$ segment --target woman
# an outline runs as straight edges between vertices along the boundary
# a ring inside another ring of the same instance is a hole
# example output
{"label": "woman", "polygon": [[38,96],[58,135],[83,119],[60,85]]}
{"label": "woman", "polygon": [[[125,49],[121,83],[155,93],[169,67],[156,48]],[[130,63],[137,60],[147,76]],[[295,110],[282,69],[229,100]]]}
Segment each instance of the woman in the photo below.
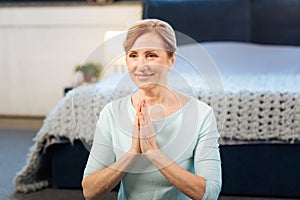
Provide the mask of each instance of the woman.
{"label": "woman", "polygon": [[84,174],[84,178],[82,182],[83,192],[86,199],[94,199],[109,192],[121,181],[118,199],[210,199],[217,199],[221,188],[221,170],[218,143],[219,135],[212,109],[207,105],[193,98],[167,88],[167,75],[174,65],[176,53],[176,41],[174,31],[169,24],[159,20],[149,19],[138,22],[129,29],[123,45],[126,53],[126,61],[131,79],[138,86],[139,90],[131,95],[110,103],[101,111],[94,138],[93,144]]}

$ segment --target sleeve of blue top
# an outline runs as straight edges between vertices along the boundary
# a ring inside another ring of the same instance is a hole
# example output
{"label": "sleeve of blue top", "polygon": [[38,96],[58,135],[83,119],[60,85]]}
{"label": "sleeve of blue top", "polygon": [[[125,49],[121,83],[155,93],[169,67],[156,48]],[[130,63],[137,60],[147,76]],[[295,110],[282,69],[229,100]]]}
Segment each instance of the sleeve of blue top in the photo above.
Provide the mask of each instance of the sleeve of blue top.
{"label": "sleeve of blue top", "polygon": [[103,109],[100,114],[99,119],[96,125],[96,129],[95,131],[93,143],[87,163],[84,172],[84,176],[82,177],[85,177],[91,174],[107,167],[111,165],[115,162],[115,153],[114,155],[112,140],[107,127],[109,124],[107,114],[107,109]]}
{"label": "sleeve of blue top", "polygon": [[202,200],[217,200],[220,192],[222,183],[221,176],[221,162],[220,157],[218,140],[220,136],[218,131],[215,117],[212,109],[209,109],[209,112],[206,113],[205,119],[200,129],[200,133],[198,138],[198,142],[196,148],[194,152],[194,159],[195,173],[202,177],[206,180],[206,190]]}

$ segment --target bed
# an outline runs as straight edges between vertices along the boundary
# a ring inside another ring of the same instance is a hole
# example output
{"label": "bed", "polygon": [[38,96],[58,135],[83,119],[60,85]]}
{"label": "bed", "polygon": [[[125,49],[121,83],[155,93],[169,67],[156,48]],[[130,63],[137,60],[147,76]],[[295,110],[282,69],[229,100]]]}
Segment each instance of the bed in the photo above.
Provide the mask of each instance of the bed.
{"label": "bed", "polygon": [[[218,127],[221,133],[220,148],[222,163],[223,184],[221,194],[228,195],[282,197],[300,198],[300,158],[300,0],[179,0],[149,0],[143,2],[143,18],[158,18],[168,21],[177,32],[178,44],[178,57],[176,61],[173,75],[168,78],[172,87],[194,96],[212,106],[218,121]],[[129,94],[134,90],[134,86],[129,84],[129,77],[124,73],[117,73],[107,78],[103,78],[99,83],[79,87],[69,92],[65,96],[47,116],[41,129],[37,134],[34,145],[29,152],[27,163],[14,180],[17,191],[29,192],[48,187],[79,188],[83,171],[92,139],[98,115],[104,105],[112,100]]]}

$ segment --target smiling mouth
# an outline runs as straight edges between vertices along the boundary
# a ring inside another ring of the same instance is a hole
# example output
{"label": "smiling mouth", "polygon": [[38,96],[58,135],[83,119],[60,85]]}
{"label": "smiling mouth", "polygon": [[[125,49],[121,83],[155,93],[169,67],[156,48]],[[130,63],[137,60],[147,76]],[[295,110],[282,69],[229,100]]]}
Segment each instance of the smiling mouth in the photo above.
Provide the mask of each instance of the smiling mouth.
{"label": "smiling mouth", "polygon": [[154,74],[135,74],[135,77],[140,80],[146,80],[154,76]]}

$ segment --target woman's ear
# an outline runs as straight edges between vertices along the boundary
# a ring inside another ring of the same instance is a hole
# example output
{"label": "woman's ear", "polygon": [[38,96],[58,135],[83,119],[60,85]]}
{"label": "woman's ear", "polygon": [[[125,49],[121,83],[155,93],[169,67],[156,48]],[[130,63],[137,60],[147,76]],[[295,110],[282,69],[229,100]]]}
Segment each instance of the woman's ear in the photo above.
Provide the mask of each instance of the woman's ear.
{"label": "woman's ear", "polygon": [[176,54],[175,51],[171,57],[170,57],[168,62],[169,66],[169,71],[171,71],[175,63],[176,58]]}
{"label": "woman's ear", "polygon": [[174,54],[169,58],[169,64],[174,65],[176,57],[176,52],[172,53]]}

